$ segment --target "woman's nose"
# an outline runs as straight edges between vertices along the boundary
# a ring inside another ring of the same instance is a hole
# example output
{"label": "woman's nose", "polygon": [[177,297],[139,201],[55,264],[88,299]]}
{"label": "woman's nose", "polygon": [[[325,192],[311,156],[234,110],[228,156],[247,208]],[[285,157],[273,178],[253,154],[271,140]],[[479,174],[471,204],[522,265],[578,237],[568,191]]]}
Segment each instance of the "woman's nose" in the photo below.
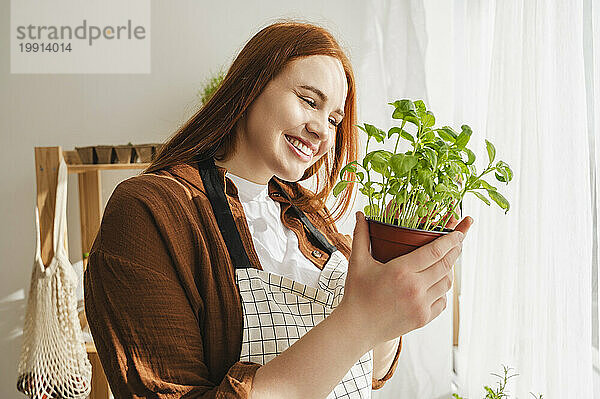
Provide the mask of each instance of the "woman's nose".
{"label": "woman's nose", "polygon": [[315,115],[307,124],[307,130],[311,133],[315,134],[320,140],[325,141],[327,140],[330,133],[328,124],[329,126],[328,116],[324,116],[320,115],[319,116]]}

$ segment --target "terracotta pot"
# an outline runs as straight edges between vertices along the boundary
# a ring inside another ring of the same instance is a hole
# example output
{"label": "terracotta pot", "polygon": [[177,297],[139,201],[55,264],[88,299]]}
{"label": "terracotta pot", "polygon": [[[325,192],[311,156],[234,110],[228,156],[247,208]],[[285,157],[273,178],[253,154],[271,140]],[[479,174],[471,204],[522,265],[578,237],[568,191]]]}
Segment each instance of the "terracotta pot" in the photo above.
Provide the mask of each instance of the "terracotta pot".
{"label": "terracotta pot", "polygon": [[131,155],[133,147],[128,145],[119,145],[114,147],[115,152],[116,156],[116,162],[119,163],[130,163],[131,159]]}
{"label": "terracotta pot", "polygon": [[93,146],[88,146],[86,147],[75,147],[80,159],[83,164],[93,164],[97,163],[97,160],[94,148]]}
{"label": "terracotta pot", "polygon": [[371,242],[371,253],[373,258],[383,263],[395,258],[406,254],[420,247],[429,243],[437,238],[454,231],[450,229],[444,229],[444,231],[428,231],[417,229],[401,227],[391,224],[381,222],[366,217],[368,223]]}
{"label": "terracotta pot", "polygon": [[103,145],[99,145],[95,147],[95,149],[97,157],[97,163],[100,164],[108,164],[112,163],[113,155],[113,146]]}

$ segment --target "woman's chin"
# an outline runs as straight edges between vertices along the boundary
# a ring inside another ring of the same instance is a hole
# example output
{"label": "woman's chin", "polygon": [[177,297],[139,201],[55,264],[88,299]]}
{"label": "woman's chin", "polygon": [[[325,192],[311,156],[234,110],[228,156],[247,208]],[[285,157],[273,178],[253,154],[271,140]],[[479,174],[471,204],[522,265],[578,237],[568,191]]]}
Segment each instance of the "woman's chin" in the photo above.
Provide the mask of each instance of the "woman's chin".
{"label": "woman's chin", "polygon": [[296,171],[286,170],[285,172],[277,174],[276,175],[279,179],[290,182],[296,182],[300,180],[303,177],[305,170]]}

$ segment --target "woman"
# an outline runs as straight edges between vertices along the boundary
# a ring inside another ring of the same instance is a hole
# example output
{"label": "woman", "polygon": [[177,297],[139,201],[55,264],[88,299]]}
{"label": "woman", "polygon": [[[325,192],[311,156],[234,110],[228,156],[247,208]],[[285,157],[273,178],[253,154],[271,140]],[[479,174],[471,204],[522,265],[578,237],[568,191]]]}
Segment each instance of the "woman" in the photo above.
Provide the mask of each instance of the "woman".
{"label": "woman", "polygon": [[[365,398],[393,374],[401,347],[401,335],[427,324],[445,308],[453,264],[461,250],[461,242],[471,223],[469,217],[456,226],[457,230],[416,251],[382,265],[370,256],[368,226],[359,211],[353,241],[336,230],[334,219],[324,205],[343,164],[356,158],[357,146],[354,78],[350,63],[331,34],[321,28],[305,23],[275,23],[256,34],[239,54],[213,98],[170,139],[145,173],[120,183],[107,203],[101,226],[93,246],[85,276],[86,309],[101,362],[115,397],[348,398]],[[296,183],[315,175],[318,179],[315,193]],[[342,214],[350,206],[351,192],[347,191],[335,208]]]}

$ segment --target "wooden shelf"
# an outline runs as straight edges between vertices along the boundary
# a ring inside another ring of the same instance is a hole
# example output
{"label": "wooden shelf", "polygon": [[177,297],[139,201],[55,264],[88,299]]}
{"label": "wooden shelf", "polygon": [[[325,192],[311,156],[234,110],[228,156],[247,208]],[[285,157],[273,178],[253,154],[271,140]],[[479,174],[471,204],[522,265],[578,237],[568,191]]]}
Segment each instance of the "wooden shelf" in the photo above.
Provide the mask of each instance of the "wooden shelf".
{"label": "wooden shelf", "polygon": [[139,169],[144,169],[151,165],[149,163],[128,163],[124,164],[68,164],[68,173],[80,173],[91,172],[101,170],[116,170]]}
{"label": "wooden shelf", "polygon": [[81,163],[81,159],[76,150],[66,150],[61,152],[67,165],[68,173],[75,174],[84,174],[88,172],[96,172],[102,170],[117,170],[140,169],[146,169],[151,163],[126,163],[104,164],[85,164]]}

